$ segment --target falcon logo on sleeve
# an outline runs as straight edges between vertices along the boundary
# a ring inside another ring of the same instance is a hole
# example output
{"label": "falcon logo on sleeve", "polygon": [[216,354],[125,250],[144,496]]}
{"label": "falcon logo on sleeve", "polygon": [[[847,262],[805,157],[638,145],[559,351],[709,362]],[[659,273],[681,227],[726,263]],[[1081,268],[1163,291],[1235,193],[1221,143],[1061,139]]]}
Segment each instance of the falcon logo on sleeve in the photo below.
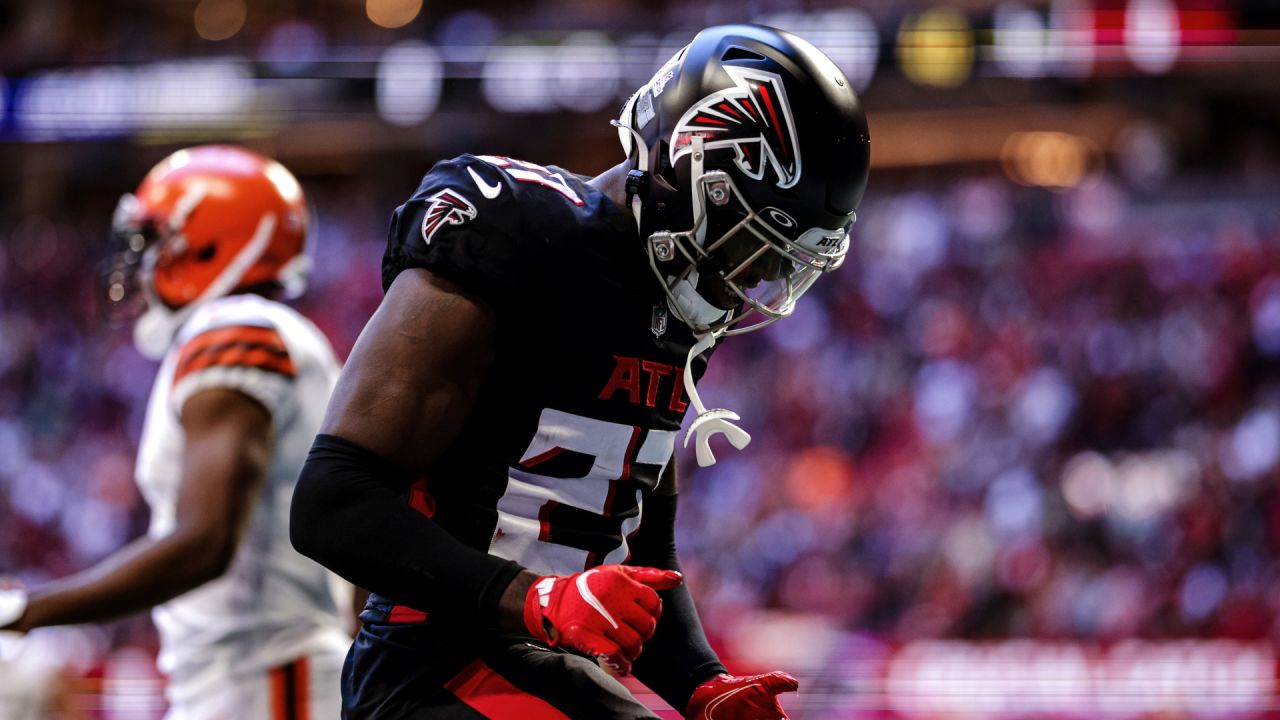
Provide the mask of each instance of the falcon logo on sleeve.
{"label": "falcon logo on sleeve", "polygon": [[704,146],[708,151],[732,148],[735,152],[734,162],[751,179],[760,180],[771,167],[776,177],[776,186],[784,189],[792,187],[798,182],[801,172],[801,163],[795,126],[783,83],[777,74],[735,66],[725,66],[725,71],[734,79],[735,87],[712,93],[687,111],[677,124],[672,137],[670,158],[673,165],[679,157],[692,151],[689,140],[696,136],[704,138]]}
{"label": "falcon logo on sleeve", "polygon": [[467,199],[455,191],[448,189],[444,189],[430,197],[422,223],[422,235],[425,243],[429,244],[437,231],[446,224],[458,225],[475,218],[477,214],[475,206]]}

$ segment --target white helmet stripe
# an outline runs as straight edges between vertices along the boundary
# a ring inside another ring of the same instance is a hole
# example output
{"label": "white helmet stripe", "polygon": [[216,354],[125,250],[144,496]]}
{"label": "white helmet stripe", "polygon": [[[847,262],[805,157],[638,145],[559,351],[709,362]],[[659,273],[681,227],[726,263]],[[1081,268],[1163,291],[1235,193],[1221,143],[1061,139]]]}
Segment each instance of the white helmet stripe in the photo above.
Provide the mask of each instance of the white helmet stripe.
{"label": "white helmet stripe", "polygon": [[227,294],[238,284],[245,274],[264,254],[275,231],[277,219],[274,213],[265,213],[260,220],[258,226],[250,240],[233,259],[218,277],[202,292],[193,305],[206,300]]}

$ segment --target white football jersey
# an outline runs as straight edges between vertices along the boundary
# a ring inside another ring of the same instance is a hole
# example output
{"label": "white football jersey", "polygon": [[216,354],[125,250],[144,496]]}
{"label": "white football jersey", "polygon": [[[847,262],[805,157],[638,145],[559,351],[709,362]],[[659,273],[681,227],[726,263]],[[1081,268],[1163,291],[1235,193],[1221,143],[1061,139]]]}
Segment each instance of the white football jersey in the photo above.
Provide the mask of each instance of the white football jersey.
{"label": "white football jersey", "polygon": [[294,550],[289,539],[289,511],[295,483],[320,424],[340,368],[329,343],[312,323],[285,305],[254,295],[239,295],[213,300],[198,308],[182,328],[163,361],[150,398],[136,469],[137,482],[151,509],[150,537],[162,537],[173,531],[179,487],[183,476],[184,432],[179,418],[184,402],[198,391],[213,388],[231,388],[254,398],[270,412],[273,428],[272,458],[266,480],[254,507],[250,524],[226,574],[153,610],[153,617],[161,638],[160,668],[169,678],[169,701],[178,703],[214,692],[240,677],[249,678],[305,655],[345,653],[351,639],[342,627],[351,596],[336,576]]}

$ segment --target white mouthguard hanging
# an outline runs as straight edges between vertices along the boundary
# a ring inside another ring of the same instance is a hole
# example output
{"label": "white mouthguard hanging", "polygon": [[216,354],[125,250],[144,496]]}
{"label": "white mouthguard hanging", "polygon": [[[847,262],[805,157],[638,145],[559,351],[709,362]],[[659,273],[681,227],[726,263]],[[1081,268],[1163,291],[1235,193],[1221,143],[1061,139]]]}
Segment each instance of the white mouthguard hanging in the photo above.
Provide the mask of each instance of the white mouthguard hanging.
{"label": "white mouthguard hanging", "polygon": [[738,426],[732,421],[740,421],[741,417],[731,410],[720,408],[707,410],[696,390],[691,365],[693,358],[712,347],[717,339],[713,332],[701,336],[688,353],[683,380],[686,391],[697,414],[685,437],[684,448],[688,446],[691,437],[696,437],[695,448],[696,459],[700,467],[709,467],[717,461],[708,443],[714,434],[723,434],[731,445],[738,450],[744,449],[751,441],[751,435]]}
{"label": "white mouthguard hanging", "polygon": [[[707,410],[695,387],[691,365],[693,358],[712,347],[716,340],[714,333],[707,333],[699,338],[687,355],[683,380],[685,389],[697,414],[686,435],[684,445],[687,449],[690,437],[696,437],[695,448],[696,459],[700,467],[708,467],[716,463],[716,458],[710,447],[710,438],[717,434],[723,434],[730,444],[738,450],[744,449],[751,441],[751,435],[735,424],[741,417],[731,410],[720,408]],[[722,316],[724,312],[706,302],[696,290],[697,276],[694,272],[690,278],[683,281],[677,288],[677,300],[682,310],[694,316],[711,315]],[[612,119],[610,124],[634,138],[637,151],[637,169],[643,172],[648,170],[648,149],[640,133],[627,124]],[[642,202],[640,196],[631,196],[631,208],[638,230],[642,227]],[[697,178],[701,173],[702,139],[695,138],[697,162],[695,166]],[[701,202],[696,185],[691,191],[695,203]],[[698,230],[700,242],[705,231],[704,222]]]}

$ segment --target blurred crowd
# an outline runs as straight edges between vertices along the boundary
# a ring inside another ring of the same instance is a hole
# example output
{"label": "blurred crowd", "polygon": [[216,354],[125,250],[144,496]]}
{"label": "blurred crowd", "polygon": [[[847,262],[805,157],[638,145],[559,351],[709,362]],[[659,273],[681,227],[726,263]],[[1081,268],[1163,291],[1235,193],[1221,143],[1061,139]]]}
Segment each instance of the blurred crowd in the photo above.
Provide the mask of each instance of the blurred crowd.
{"label": "blurred crowd", "polygon": [[993,177],[972,176],[894,194],[876,193],[860,209],[852,259],[788,320],[722,351],[712,365],[706,395],[743,413],[759,441],[749,452],[688,476],[681,517],[682,546],[701,605],[711,619],[762,606],[834,618],[838,625],[897,642],[933,637],[1079,639],[1206,637],[1280,640],[1280,569],[1275,560],[1280,534],[1280,498],[1275,483],[1280,450],[1280,209],[1244,182],[1189,181],[1151,194],[1103,174],[1066,193],[1026,189]]}
{"label": "blurred crowd", "polygon": [[[1145,190],[1104,172],[1065,192],[1021,187],[995,174],[974,171],[935,180],[895,177],[876,185],[859,213],[850,260],[803,298],[794,317],[719,348],[702,391],[710,403],[739,411],[756,442],[704,471],[682,452],[679,539],[685,569],[714,643],[731,648],[736,619],[763,610],[781,611],[895,643],[932,637],[1091,639],[1207,637],[1280,640],[1280,498],[1275,485],[1280,448],[1280,209],[1248,178],[1199,177]],[[154,367],[134,352],[127,329],[108,329],[96,312],[94,270],[101,256],[113,190],[103,187],[82,214],[19,217],[0,232],[0,572],[31,584],[85,567],[143,531],[146,514],[132,483],[133,454]],[[320,243],[312,289],[301,305],[345,354],[381,296],[378,270],[386,218],[400,197],[358,177],[304,177],[319,213]],[[100,650],[154,644],[147,619],[138,617],[95,635]]]}
{"label": "blurred crowd", "polygon": [[[709,636],[734,670],[795,669],[812,697],[849,696],[893,648],[924,639],[1033,639],[1108,646],[1126,639],[1220,638],[1280,646],[1280,210],[1276,102],[1241,76],[1182,76],[1162,84],[1109,76],[1093,84],[1038,80],[1019,87],[984,73],[961,89],[912,90],[885,68],[865,94],[874,136],[887,111],[956,107],[993,104],[1013,115],[1023,102],[1116,100],[1130,116],[1157,120],[1125,141],[1095,132],[1093,174],[1069,188],[1024,187],[995,166],[1000,152],[969,165],[910,167],[911,151],[874,170],[845,267],[814,285],[790,319],[720,345],[700,390],[709,406],[735,409],[755,439],[745,452],[718,450],[719,464],[703,470],[681,449],[678,546]],[[313,3],[305,23],[291,4],[253,7],[240,33],[213,45],[191,35],[193,7],[134,0],[125,3],[0,6],[0,118],[0,149],[10,173],[0,174],[0,580],[32,585],[88,567],[145,530],[148,514],[132,481],[134,455],[155,366],[133,350],[129,329],[105,321],[96,282],[115,200],[175,146],[164,136],[105,134],[87,142],[13,142],[19,82],[47,67],[221,54],[253,59],[256,91],[280,107],[326,98],[276,130],[245,130],[246,142],[293,167],[318,212],[318,252],[310,292],[297,303],[345,355],[381,298],[379,267],[388,217],[434,160],[463,151],[509,154],[590,173],[618,159],[603,114],[501,114],[483,101],[480,66],[468,56],[450,57],[443,110],[398,135],[368,110],[376,91],[367,63],[391,37],[427,37],[440,48],[484,48],[503,24],[523,29],[692,27],[739,17],[742,3],[599,3],[576,0],[513,4],[433,3],[421,17],[389,34],[363,18],[368,3]],[[19,669],[72,662],[70,693],[95,697],[92,716],[156,717],[155,634],[145,614],[103,627],[37,632]],[[0,716],[8,690],[53,680],[12,672],[0,641]],[[902,2],[864,3],[876,22],[902,14]],[[800,3],[768,0],[746,4],[756,13],[795,10]],[[908,136],[946,126],[946,119],[900,129]],[[657,55],[647,51],[636,65],[646,78]]]}

